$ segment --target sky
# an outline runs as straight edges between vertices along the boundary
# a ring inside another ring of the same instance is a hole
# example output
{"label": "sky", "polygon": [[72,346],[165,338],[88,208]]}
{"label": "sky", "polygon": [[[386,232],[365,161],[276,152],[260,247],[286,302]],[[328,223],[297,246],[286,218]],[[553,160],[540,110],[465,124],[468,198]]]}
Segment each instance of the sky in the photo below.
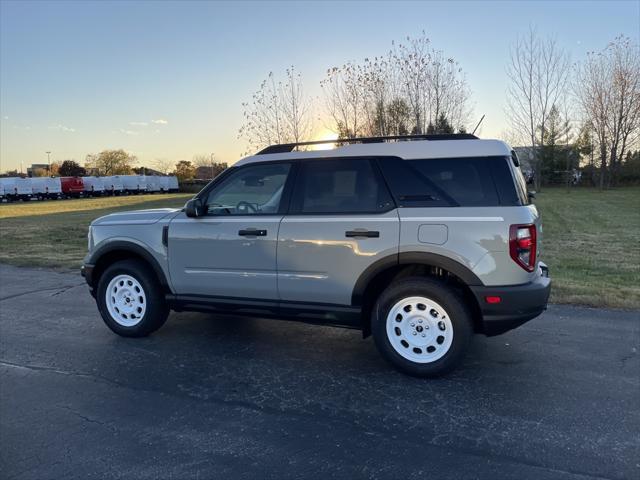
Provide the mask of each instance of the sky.
{"label": "sky", "polygon": [[[305,93],[314,98],[321,96],[319,83],[329,67],[386,53],[393,42],[426,32],[434,47],[460,62],[472,92],[474,120],[486,115],[481,132],[482,138],[502,138],[507,127],[504,111],[510,45],[533,25],[542,36],[554,36],[575,63],[583,60],[588,51],[601,50],[620,33],[638,41],[640,25],[640,1],[438,2],[301,2],[112,1],[90,2],[68,1],[0,1],[0,171],[47,162],[46,150],[51,152],[51,161],[74,159],[83,164],[87,154],[120,147],[137,156],[141,164],[151,166],[158,160],[191,160],[194,155],[215,153],[215,160],[233,164],[248,147],[237,135],[242,122],[242,107],[271,70],[279,77],[290,64],[303,74]],[[316,132],[323,131],[324,121],[316,122]]]}

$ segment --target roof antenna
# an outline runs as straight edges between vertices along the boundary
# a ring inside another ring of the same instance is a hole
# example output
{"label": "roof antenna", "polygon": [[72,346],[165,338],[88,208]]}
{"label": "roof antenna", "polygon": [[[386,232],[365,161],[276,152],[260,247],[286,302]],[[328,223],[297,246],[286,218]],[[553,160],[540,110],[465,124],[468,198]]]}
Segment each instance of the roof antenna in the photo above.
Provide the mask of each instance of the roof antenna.
{"label": "roof antenna", "polygon": [[474,129],[472,133],[472,135],[474,135],[476,131],[484,119],[485,118],[485,114],[483,114],[480,120]]}

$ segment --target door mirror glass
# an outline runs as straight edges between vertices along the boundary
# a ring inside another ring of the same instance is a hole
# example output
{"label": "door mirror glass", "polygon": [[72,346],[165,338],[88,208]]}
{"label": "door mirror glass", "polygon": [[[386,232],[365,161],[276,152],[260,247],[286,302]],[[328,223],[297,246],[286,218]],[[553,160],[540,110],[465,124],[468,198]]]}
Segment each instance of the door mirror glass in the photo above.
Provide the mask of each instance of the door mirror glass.
{"label": "door mirror glass", "polygon": [[186,216],[194,218],[202,216],[205,214],[204,209],[204,205],[201,199],[195,198],[188,201],[185,206],[185,212]]}

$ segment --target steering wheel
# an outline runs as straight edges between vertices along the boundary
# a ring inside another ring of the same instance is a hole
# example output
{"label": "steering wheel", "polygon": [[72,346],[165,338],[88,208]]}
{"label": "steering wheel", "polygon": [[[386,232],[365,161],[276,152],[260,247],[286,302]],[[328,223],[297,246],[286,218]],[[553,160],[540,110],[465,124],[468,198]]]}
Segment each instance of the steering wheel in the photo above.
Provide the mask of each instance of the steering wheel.
{"label": "steering wheel", "polygon": [[254,213],[258,213],[258,210],[256,206],[248,202],[244,201],[241,201],[237,203],[236,207],[236,211],[243,210],[250,210]]}

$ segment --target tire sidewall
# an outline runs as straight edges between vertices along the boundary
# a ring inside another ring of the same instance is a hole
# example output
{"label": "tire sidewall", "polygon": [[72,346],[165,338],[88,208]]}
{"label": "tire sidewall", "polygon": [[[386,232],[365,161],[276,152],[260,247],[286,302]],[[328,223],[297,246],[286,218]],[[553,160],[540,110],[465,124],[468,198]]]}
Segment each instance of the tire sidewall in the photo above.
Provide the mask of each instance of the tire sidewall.
{"label": "tire sidewall", "polygon": [[[115,263],[107,268],[99,278],[96,298],[99,311],[106,325],[114,332],[121,336],[136,337],[144,336],[158,329],[166,319],[168,312],[161,288],[156,279],[154,273],[141,262],[133,260],[123,260]],[[141,321],[132,326],[124,326],[113,319],[107,307],[105,295],[107,287],[112,279],[121,274],[129,275],[135,278],[143,288],[146,300],[146,311]]]}
{"label": "tire sidewall", "polygon": [[[372,318],[372,333],[377,347],[382,355],[396,367],[403,372],[417,377],[434,377],[442,375],[453,369],[463,356],[473,333],[470,315],[468,309],[458,294],[452,289],[435,280],[420,278],[408,278],[399,281],[385,290],[379,298],[374,307]],[[387,317],[391,309],[398,301],[411,296],[422,296],[433,300],[444,308],[453,326],[453,340],[450,348],[444,356],[430,363],[421,363],[413,362],[399,354],[390,343],[387,332]]]}

